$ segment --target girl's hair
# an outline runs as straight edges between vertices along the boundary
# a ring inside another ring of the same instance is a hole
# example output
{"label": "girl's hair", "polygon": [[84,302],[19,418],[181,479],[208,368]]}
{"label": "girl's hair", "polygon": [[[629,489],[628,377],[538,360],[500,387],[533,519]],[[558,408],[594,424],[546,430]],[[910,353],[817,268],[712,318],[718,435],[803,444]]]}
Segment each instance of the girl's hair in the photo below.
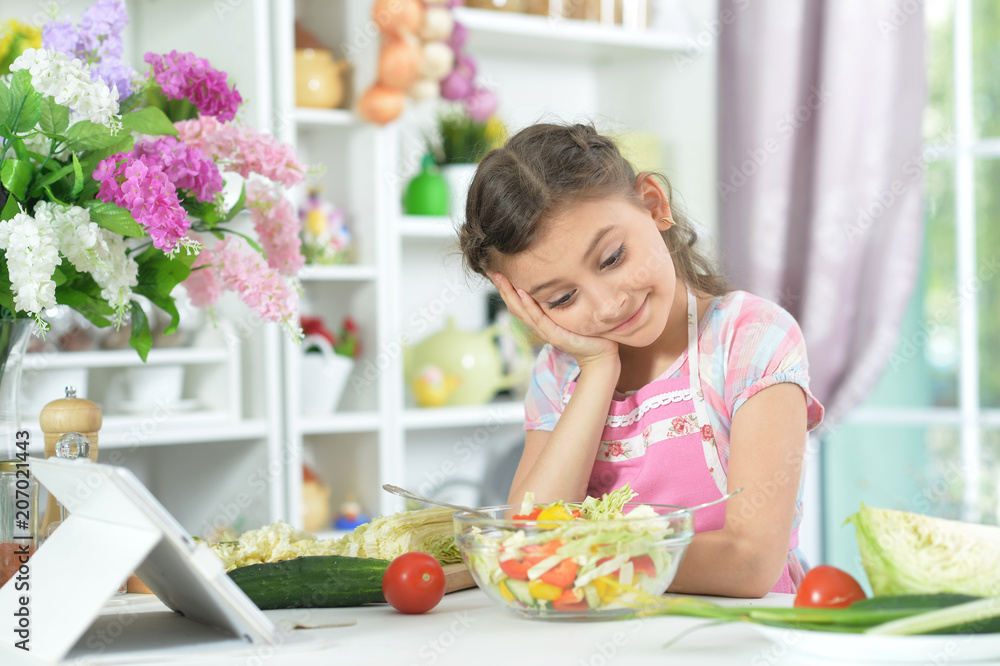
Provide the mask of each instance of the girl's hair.
{"label": "girl's hair", "polygon": [[[522,130],[508,140],[505,145],[490,152],[482,159],[468,191],[465,222],[459,231],[459,244],[467,269],[484,276],[489,271],[501,270],[504,257],[517,254],[529,248],[542,234],[544,221],[573,205],[619,195],[645,208],[635,189],[637,172],[610,138],[599,134],[592,125],[535,124]],[[714,296],[726,293],[728,287],[711,262],[696,247],[697,233],[674,199],[670,183],[663,174],[653,173],[662,181],[668,196],[674,225],[662,234],[671,252],[676,272],[683,282],[697,292]]]}

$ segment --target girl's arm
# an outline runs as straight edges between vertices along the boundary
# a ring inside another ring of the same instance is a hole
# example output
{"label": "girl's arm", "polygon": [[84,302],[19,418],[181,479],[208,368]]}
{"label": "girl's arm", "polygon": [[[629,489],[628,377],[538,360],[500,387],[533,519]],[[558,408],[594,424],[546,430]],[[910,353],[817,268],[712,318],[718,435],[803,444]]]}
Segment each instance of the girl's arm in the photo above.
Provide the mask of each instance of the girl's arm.
{"label": "girl's arm", "polygon": [[620,372],[620,361],[616,355],[601,362],[582,366],[573,394],[552,432],[536,430],[527,432],[524,451],[512,484],[509,500],[513,505],[522,502],[525,491],[533,491],[535,502],[546,503],[562,500],[572,502],[584,499],[609,407]]}
{"label": "girl's arm", "polygon": [[747,400],[734,415],[731,431],[731,452],[728,468],[728,490],[744,487],[743,492],[727,500],[724,529],[696,534],[685,555],[669,591],[675,593],[744,597],[762,597],[770,591],[780,576],[786,563],[806,439],[807,416],[805,395],[799,386],[789,383],[781,383],[762,390]]}

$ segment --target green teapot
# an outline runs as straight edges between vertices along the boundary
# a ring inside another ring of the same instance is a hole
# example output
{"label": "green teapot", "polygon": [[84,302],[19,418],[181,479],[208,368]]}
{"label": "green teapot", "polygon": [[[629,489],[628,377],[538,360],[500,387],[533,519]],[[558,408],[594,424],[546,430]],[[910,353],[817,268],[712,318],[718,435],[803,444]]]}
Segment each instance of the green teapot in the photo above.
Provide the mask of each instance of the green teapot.
{"label": "green teapot", "polygon": [[502,329],[496,323],[480,331],[473,332],[457,329],[453,319],[449,317],[445,327],[414,345],[404,347],[404,376],[418,404],[426,407],[487,404],[499,391],[508,389],[527,379],[531,371],[533,356],[529,345],[515,335],[518,359],[518,369],[506,373],[497,338]]}

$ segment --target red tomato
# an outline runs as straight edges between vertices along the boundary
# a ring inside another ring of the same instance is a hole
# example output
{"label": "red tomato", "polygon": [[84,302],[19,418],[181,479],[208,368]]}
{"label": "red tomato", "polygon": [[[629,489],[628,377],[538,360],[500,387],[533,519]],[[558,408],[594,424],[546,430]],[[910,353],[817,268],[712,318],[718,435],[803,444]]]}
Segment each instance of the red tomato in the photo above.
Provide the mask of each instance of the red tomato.
{"label": "red tomato", "polygon": [[382,589],[387,602],[400,612],[410,614],[424,613],[434,608],[444,596],[446,583],[443,569],[439,562],[429,554],[420,552],[411,552],[399,556],[390,563],[383,576]]}
{"label": "red tomato", "polygon": [[820,565],[811,569],[804,578],[797,592],[794,603],[794,607],[837,608],[843,608],[866,598],[866,594],[857,581],[848,573],[835,567],[827,565]]}

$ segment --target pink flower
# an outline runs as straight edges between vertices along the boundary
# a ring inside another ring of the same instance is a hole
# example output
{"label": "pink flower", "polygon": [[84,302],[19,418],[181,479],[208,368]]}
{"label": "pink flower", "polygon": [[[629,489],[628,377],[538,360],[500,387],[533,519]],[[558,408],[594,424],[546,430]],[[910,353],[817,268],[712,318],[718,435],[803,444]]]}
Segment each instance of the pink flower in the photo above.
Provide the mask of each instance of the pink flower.
{"label": "pink flower", "polygon": [[215,270],[211,264],[213,257],[212,250],[207,247],[203,247],[192,264],[192,271],[188,278],[183,283],[193,304],[199,308],[207,308],[213,306],[217,301],[223,289],[216,278]]}
{"label": "pink flower", "polygon": [[607,452],[605,454],[606,457],[618,457],[624,455],[624,451],[623,446],[621,441],[615,441],[608,444]]}
{"label": "pink flower", "polygon": [[242,97],[234,87],[230,90],[226,81],[226,74],[213,68],[206,59],[197,57],[192,53],[181,54],[175,50],[163,56],[148,51],[143,59],[152,66],[154,78],[168,99],[189,99],[202,115],[217,116],[224,121],[232,120],[242,102]]}
{"label": "pink flower", "polygon": [[223,123],[211,116],[203,115],[197,119],[175,123],[181,141],[190,146],[196,146],[216,160],[224,162],[223,169],[238,173],[245,178],[254,173],[289,187],[299,184],[304,179],[305,167],[297,158],[291,146],[279,142],[272,136],[258,133],[254,128]]}
{"label": "pink flower", "polygon": [[701,427],[701,433],[703,440],[711,440],[714,436],[714,432],[712,426],[708,424]]}
{"label": "pink flower", "polygon": [[143,159],[146,165],[159,165],[177,189],[190,191],[198,201],[210,202],[223,187],[222,175],[212,159],[196,146],[190,146],[171,136],[153,138],[138,141],[133,149],[133,154]]}
{"label": "pink flower", "polygon": [[290,201],[278,193],[273,187],[258,180],[251,180],[246,183],[246,204],[249,209],[261,245],[266,253],[268,266],[276,269],[283,275],[295,275],[304,265],[305,259],[301,252],[300,221]]}
{"label": "pink flower", "polygon": [[688,417],[680,416],[672,419],[671,426],[676,435],[680,436],[689,434],[695,431]]}
{"label": "pink flower", "polygon": [[184,237],[191,224],[185,211],[181,206],[174,186],[158,164],[147,165],[144,160],[129,153],[119,153],[100,161],[92,176],[100,183],[98,196],[102,201],[115,204],[128,210],[139,224],[146,228],[155,247],[166,252],[172,252]]}
{"label": "pink flower", "polygon": [[295,315],[298,302],[298,294],[281,275],[268,265],[257,252],[244,250],[239,243],[227,238],[213,247],[212,251],[214,275],[223,288],[237,293],[245,304],[267,321],[288,321]]}

